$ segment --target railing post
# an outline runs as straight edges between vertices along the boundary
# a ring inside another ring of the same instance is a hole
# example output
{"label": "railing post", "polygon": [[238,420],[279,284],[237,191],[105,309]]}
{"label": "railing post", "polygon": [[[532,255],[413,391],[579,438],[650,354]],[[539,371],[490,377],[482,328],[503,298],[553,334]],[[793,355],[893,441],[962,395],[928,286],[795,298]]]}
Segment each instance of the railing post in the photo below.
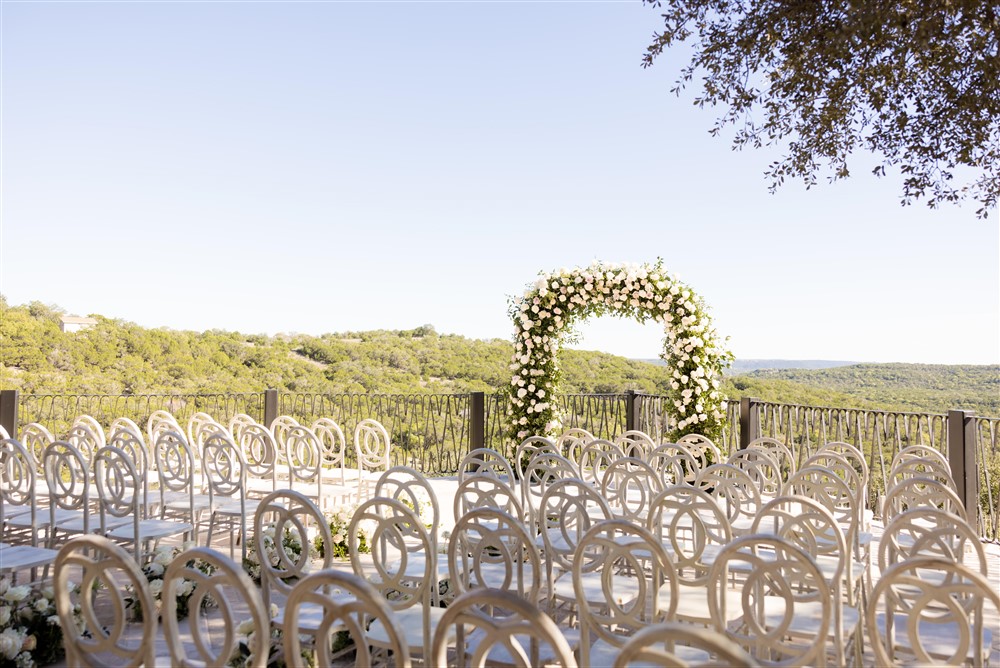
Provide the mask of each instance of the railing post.
{"label": "railing post", "polygon": [[11,438],[18,439],[18,426],[19,392],[16,388],[9,390],[0,390],[0,424],[7,432]]}
{"label": "railing post", "polygon": [[969,526],[979,529],[979,473],[977,469],[976,452],[977,429],[975,412],[965,410],[949,410],[948,415],[948,433],[947,438],[949,463],[958,494],[965,507]]}
{"label": "railing post", "polygon": [[638,429],[638,412],[636,409],[637,395],[635,390],[627,389],[624,393],[625,395],[626,409],[625,431],[632,431]]}
{"label": "railing post", "polygon": [[485,447],[485,392],[473,392],[469,394],[470,426],[470,450]]}
{"label": "railing post", "polygon": [[278,416],[279,403],[278,400],[278,390],[274,389],[267,389],[264,393],[264,414],[263,425],[269,429],[272,423]]}
{"label": "railing post", "polygon": [[760,437],[760,429],[759,412],[756,405],[762,400],[754,397],[742,397],[740,401],[740,434],[739,445],[740,449],[746,449],[750,443]]}

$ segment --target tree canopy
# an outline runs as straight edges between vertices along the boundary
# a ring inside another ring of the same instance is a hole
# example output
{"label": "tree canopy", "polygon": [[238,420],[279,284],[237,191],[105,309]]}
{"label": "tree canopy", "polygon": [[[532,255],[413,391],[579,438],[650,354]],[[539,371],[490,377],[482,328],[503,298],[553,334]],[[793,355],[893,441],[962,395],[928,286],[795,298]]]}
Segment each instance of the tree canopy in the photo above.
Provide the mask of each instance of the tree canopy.
{"label": "tree canopy", "polygon": [[701,82],[695,105],[724,107],[711,130],[713,135],[733,125],[733,148],[779,146],[784,154],[765,171],[772,191],[788,179],[800,179],[810,188],[825,171],[831,181],[849,176],[848,160],[857,149],[867,149],[881,158],[871,169],[878,176],[897,169],[903,178],[901,201],[904,206],[924,197],[930,207],[971,198],[980,204],[976,215],[985,218],[1000,196],[1000,6],[984,0],[661,0],[644,1],[663,10],[664,30],[656,33],[644,56],[643,67],[649,66],[670,47],[686,42],[691,51],[673,90],[678,93],[699,77]]}

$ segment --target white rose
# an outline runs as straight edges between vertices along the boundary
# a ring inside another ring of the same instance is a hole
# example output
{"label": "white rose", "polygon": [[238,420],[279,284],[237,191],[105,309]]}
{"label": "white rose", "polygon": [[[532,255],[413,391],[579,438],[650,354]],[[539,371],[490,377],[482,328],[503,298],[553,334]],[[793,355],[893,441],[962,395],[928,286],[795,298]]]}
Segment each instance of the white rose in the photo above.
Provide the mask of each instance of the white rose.
{"label": "white rose", "polygon": [[161,595],[163,587],[163,580],[154,580],[149,583],[149,589],[151,593],[154,597],[158,597]]}
{"label": "white rose", "polygon": [[20,634],[14,628],[7,628],[0,635],[0,652],[7,660],[13,660],[21,651],[23,640]]}
{"label": "white rose", "polygon": [[11,610],[9,606],[0,606],[0,626],[5,626],[9,622],[11,615]]}
{"label": "white rose", "polygon": [[253,619],[246,619],[238,624],[236,628],[236,633],[240,635],[246,636],[253,632],[254,628],[254,624]]}
{"label": "white rose", "polygon": [[147,570],[149,574],[154,577],[158,577],[163,575],[165,569],[163,564],[154,561],[147,566]]}
{"label": "white rose", "polygon": [[30,593],[30,587],[26,585],[21,585],[23,586],[11,587],[4,593],[3,598],[9,602],[19,602],[24,600]]}
{"label": "white rose", "polygon": [[49,606],[49,602],[44,598],[40,598],[34,602],[34,609],[39,613],[43,613],[47,610]]}

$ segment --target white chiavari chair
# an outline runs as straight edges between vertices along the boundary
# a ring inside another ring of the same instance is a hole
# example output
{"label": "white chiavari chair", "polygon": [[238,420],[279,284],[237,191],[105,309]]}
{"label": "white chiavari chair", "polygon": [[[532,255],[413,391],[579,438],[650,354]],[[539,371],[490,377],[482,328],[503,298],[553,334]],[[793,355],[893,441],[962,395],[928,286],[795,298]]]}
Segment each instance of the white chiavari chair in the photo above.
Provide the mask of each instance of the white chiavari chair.
{"label": "white chiavari chair", "polygon": [[323,468],[324,484],[335,485],[349,490],[351,496],[357,497],[359,484],[356,467],[348,468],[347,449],[347,442],[346,437],[340,425],[331,418],[321,417],[314,421],[310,428],[319,440],[321,456],[323,461]]}
{"label": "white chiavari chair", "polygon": [[600,488],[603,478],[604,472],[613,462],[624,458],[624,453],[620,447],[610,441],[599,439],[589,443],[581,452],[578,467],[578,476],[588,483]]}
{"label": "white chiavari chair", "polygon": [[906,510],[922,506],[937,508],[957,515],[964,521],[968,521],[964,505],[951,487],[937,479],[921,477],[911,477],[898,483],[888,490],[883,501],[882,514],[883,521],[887,523],[892,521],[895,517]]}
{"label": "white chiavari chair", "polygon": [[159,506],[160,518],[177,517],[182,521],[192,525],[192,539],[197,543],[203,513],[211,509],[211,496],[196,491],[195,473],[196,465],[192,450],[188,445],[181,431],[159,429],[153,445],[153,453],[159,477]]}
{"label": "white chiavari chair", "polygon": [[596,439],[594,435],[585,429],[579,428],[570,428],[564,432],[556,439],[555,444],[559,453],[564,456],[575,465],[579,466],[579,458],[583,449],[587,444]]}
{"label": "white chiavari chair", "polygon": [[[413,468],[405,466],[393,466],[381,475],[375,485],[373,494],[374,498],[389,498],[400,502],[412,510],[427,530],[435,552],[441,553],[438,534],[440,526],[440,506],[434,488],[424,476]],[[423,572],[423,555],[419,550],[419,540],[412,538],[409,547],[414,550],[408,563],[409,573],[418,578]],[[437,559],[438,576],[445,577],[447,566],[443,559]]]}
{"label": "white chiavari chair", "polygon": [[146,423],[146,427],[147,443],[151,446],[155,444],[161,432],[170,431],[185,435],[185,431],[170,412],[163,410],[155,410],[150,415]]}
{"label": "white chiavari chair", "polygon": [[247,499],[246,483],[247,477],[247,465],[242,453],[229,437],[221,432],[216,432],[206,437],[203,447],[203,469],[209,492],[210,512],[206,546],[211,547],[213,536],[217,525],[224,524],[230,527],[230,557],[232,559],[236,540],[241,544],[241,558],[246,560],[246,530],[248,513],[254,513],[260,502]]}
{"label": "white chiavari chair", "polygon": [[276,490],[278,486],[277,477],[277,451],[272,432],[258,423],[239,423],[238,436],[234,434],[235,441],[242,452],[247,464],[247,491],[249,497],[261,497]]}
{"label": "white chiavari chair", "polygon": [[613,442],[620,447],[626,457],[633,457],[642,460],[646,460],[656,445],[652,438],[647,434],[639,430],[628,430],[614,438]]}
{"label": "white chiavari chair", "polygon": [[748,533],[754,518],[762,503],[759,487],[745,471],[729,464],[714,464],[700,471],[695,486],[709,493],[725,512],[734,536],[744,535]]}
{"label": "white chiavari chair", "polygon": [[898,465],[908,459],[928,459],[932,460],[944,470],[950,473],[950,466],[948,461],[944,454],[939,450],[930,446],[920,444],[908,446],[897,452],[892,461],[890,467],[890,471]]}
{"label": "white chiavari chair", "polygon": [[650,465],[639,459],[626,457],[612,462],[604,471],[600,488],[602,496],[606,499],[615,516],[639,524],[644,524],[651,500],[663,490],[662,478]]}
{"label": "white chiavari chair", "polygon": [[870,512],[869,490],[870,474],[869,465],[860,449],[848,443],[837,441],[825,443],[816,454],[832,452],[842,457],[848,462],[858,475],[862,485],[862,501],[865,512]]}
{"label": "white chiavari chair", "polygon": [[797,471],[797,462],[790,448],[783,442],[777,439],[769,437],[761,437],[751,441],[746,448],[751,450],[756,449],[761,450],[769,454],[779,467],[779,477],[782,482]]}
{"label": "white chiavari chair", "polygon": [[879,542],[878,563],[880,572],[884,572],[897,563],[916,557],[933,557],[950,560],[964,565],[988,578],[988,563],[981,539],[974,529],[957,515],[934,507],[917,506],[895,516],[886,526]]}
{"label": "white chiavari chair", "polygon": [[890,472],[887,482],[887,489],[907,479],[916,477],[923,478],[931,478],[937,480],[952,489],[958,490],[949,468],[945,467],[935,458],[924,458],[908,457],[895,464]]}
{"label": "white chiavari chair", "polygon": [[88,533],[92,530],[91,523],[91,477],[89,463],[75,446],[68,442],[56,441],[46,448],[43,454],[43,467],[49,492],[49,547],[54,547],[58,539],[58,533],[63,532],[69,534]]}
{"label": "white chiavari chair", "polygon": [[358,495],[359,500],[368,497],[374,483],[382,473],[390,467],[391,438],[385,427],[375,419],[365,419],[358,423],[354,432],[354,446],[358,469],[358,480],[359,484]]}
{"label": "white chiavari chair", "polygon": [[244,413],[238,413],[229,420],[227,427],[235,442],[239,443],[241,439],[240,437],[244,427],[255,425],[262,427],[252,416]]}
{"label": "white chiavari chair", "polygon": [[567,478],[574,478],[578,476],[576,468],[564,457],[548,450],[540,450],[534,454],[524,469],[523,475],[520,480],[520,489],[526,520],[530,522],[531,526],[537,526],[540,519],[538,513],[542,497],[547,487],[557,480]]}
{"label": "white chiavari chair", "polygon": [[780,495],[784,480],[781,467],[775,459],[771,456],[770,451],[763,448],[748,448],[737,450],[727,459],[727,463],[743,470],[756,483],[763,503]]}
{"label": "white chiavari chair", "polygon": [[81,421],[78,417],[78,421],[71,426],[63,437],[62,441],[71,444],[80,454],[86,463],[89,471],[90,465],[97,450],[105,444],[104,430],[96,431],[89,425],[89,421]]}
{"label": "white chiavari chair", "polygon": [[514,473],[510,464],[502,454],[495,450],[487,448],[478,448],[472,450],[464,456],[459,465],[458,472],[458,480],[460,484],[468,476],[494,476],[509,485],[515,485]]}
{"label": "white chiavari chair", "polygon": [[685,446],[677,443],[664,443],[653,450],[649,455],[648,462],[653,468],[659,472],[665,486],[680,484],[694,485],[700,470],[700,463]]}
{"label": "white chiavari chair", "polygon": [[49,525],[49,516],[39,512],[35,494],[35,468],[33,459],[30,454],[17,440],[3,438],[0,442],[0,528],[5,529],[3,537],[7,541],[13,538],[27,540],[27,544],[9,545],[0,543],[0,573],[12,573],[49,565],[54,559],[56,553],[52,550],[38,546],[40,533],[47,543],[47,532]]}
{"label": "white chiavari chair", "polygon": [[[93,417],[89,415],[81,415],[76,418],[71,426],[70,432],[72,432],[72,427],[79,426],[84,426],[87,430],[91,432],[94,441],[92,450],[96,451],[96,449],[106,444],[104,429],[99,422]],[[64,436],[64,440],[72,440]],[[74,445],[79,445],[74,442]]]}
{"label": "white chiavari chair", "polygon": [[458,594],[477,589],[488,588],[509,591],[534,604],[538,604],[541,593],[543,571],[538,550],[532,537],[520,520],[500,510],[480,507],[459,518],[451,534],[447,551],[447,570],[452,586]]}
{"label": "white chiavari chair", "polygon": [[686,447],[699,461],[699,469],[703,469],[714,464],[722,463],[724,459],[721,454],[718,447],[708,438],[700,434],[693,433],[680,436],[676,442]]}
{"label": "white chiavari chair", "polygon": [[56,439],[45,426],[35,421],[24,426],[21,431],[21,443],[32,457],[35,466],[36,482],[40,485],[36,490],[36,496],[45,496],[48,492],[44,485],[44,474],[41,465],[44,449]]}

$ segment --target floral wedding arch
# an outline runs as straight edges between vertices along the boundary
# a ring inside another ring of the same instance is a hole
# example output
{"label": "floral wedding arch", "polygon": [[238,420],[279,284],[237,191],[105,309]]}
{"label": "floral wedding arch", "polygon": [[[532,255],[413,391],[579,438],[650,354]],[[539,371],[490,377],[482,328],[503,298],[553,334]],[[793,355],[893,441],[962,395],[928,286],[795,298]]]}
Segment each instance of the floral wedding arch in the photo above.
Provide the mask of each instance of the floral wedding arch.
{"label": "floral wedding arch", "polygon": [[659,259],[655,264],[616,264],[596,261],[587,267],[542,274],[509,309],[516,328],[508,415],[509,435],[518,441],[532,435],[555,436],[562,426],[556,399],[560,378],[558,355],[574,324],[591,316],[612,315],[662,323],[665,331],[664,349],[661,355],[672,375],[666,408],[667,427],[672,438],[695,432],[712,436],[720,434],[725,416],[725,399],[719,388],[722,372],[734,359],[713,328],[702,299],[687,286],[668,274]]}

